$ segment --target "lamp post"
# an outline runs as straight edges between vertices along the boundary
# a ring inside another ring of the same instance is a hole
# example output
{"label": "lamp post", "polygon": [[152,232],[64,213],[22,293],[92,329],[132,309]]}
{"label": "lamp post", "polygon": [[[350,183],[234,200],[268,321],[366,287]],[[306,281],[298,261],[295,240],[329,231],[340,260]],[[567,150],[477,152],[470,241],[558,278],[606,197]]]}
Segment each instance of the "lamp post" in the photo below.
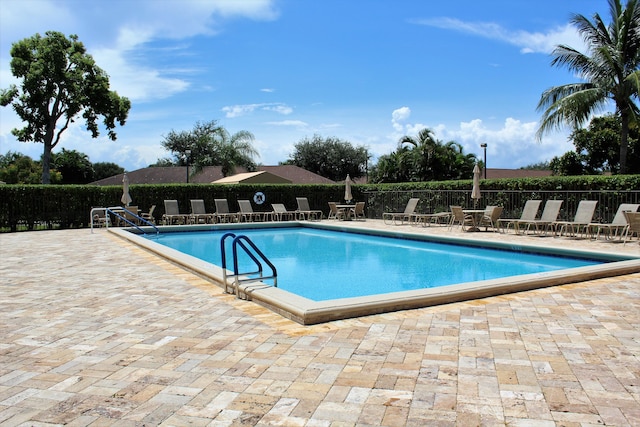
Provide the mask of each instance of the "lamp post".
{"label": "lamp post", "polygon": [[192,150],[189,149],[185,150],[186,158],[186,183],[189,183],[189,166],[191,151]]}
{"label": "lamp post", "polygon": [[484,143],[480,145],[484,152],[484,163],[483,161],[484,169],[484,179],[487,179],[487,143]]}

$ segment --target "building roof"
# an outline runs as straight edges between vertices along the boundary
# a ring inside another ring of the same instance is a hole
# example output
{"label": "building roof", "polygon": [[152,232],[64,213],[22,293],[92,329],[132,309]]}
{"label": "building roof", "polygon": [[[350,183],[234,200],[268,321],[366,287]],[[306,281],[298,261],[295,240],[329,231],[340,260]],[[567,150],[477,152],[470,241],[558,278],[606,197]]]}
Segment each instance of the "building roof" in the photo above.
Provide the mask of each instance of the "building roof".
{"label": "building roof", "polygon": [[[487,168],[486,175],[487,179],[519,178],[533,178],[548,177],[552,175],[552,171],[550,170],[519,169],[507,169],[491,168]],[[482,176],[484,178],[484,170]]]}
{"label": "building roof", "polygon": [[219,184],[238,184],[242,183],[249,184],[257,183],[280,184],[291,184],[292,181],[266,171],[258,171],[256,172],[251,172],[241,173],[225,177],[215,181],[212,183]]}
{"label": "building roof", "polygon": [[[174,167],[149,167],[127,172],[130,184],[160,184],[183,183],[187,182],[187,166],[176,166]],[[335,182],[319,175],[293,165],[280,165],[278,166],[259,166],[257,171],[264,171],[284,179],[290,183],[297,184],[334,184]],[[192,173],[189,177],[189,182],[194,183],[211,183],[224,178],[221,166],[209,166],[203,168],[200,172],[193,174],[193,167],[188,170]],[[94,185],[122,185],[123,174],[117,175],[93,182]],[[246,169],[242,168],[237,168],[236,173],[247,173]]]}

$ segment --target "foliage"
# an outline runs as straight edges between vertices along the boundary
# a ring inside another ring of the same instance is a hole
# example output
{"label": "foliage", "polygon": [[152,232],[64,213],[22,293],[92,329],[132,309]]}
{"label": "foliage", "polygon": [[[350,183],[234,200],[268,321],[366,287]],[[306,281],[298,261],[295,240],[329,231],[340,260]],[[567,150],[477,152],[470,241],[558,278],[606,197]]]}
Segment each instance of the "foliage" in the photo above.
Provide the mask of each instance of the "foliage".
{"label": "foliage", "polygon": [[[242,166],[251,172],[258,168],[253,158],[258,154],[253,145],[254,137],[249,131],[240,131],[232,135],[223,127],[218,125],[216,120],[203,123],[197,121],[192,131],[185,131],[177,132],[173,130],[162,141],[162,146],[174,154],[175,160],[171,163],[178,166],[193,165],[193,174],[200,171],[206,166],[222,166],[222,172],[224,176],[232,174],[236,166]],[[155,166],[167,166],[167,162],[171,159],[159,159]]]}
{"label": "foliage", "polygon": [[[609,114],[604,116],[593,118],[587,129],[578,129],[573,132],[570,137],[575,147],[575,151],[566,153],[562,156],[552,159],[551,163],[554,174],[559,175],[590,175],[608,172],[617,173],[619,169],[619,144],[621,123],[618,116]],[[627,157],[628,162],[627,169],[629,173],[640,173],[640,131],[635,125],[629,129],[628,145],[629,149]]]}
{"label": "foliage", "polygon": [[63,148],[60,153],[52,153],[51,158],[51,165],[62,174],[62,180],[61,184],[86,184],[95,180],[95,175],[92,163],[90,161],[88,156],[75,150],[71,150],[69,151]]}
{"label": "foliage", "polygon": [[[37,184],[41,182],[41,174],[42,168],[40,163],[35,161],[28,156],[14,152],[7,152],[7,155],[0,155],[0,181],[10,184]],[[57,183],[61,182],[62,178],[60,173],[55,170],[51,171],[51,178],[52,182]]]}
{"label": "foliage", "polygon": [[109,90],[109,79],[106,73],[98,67],[76,35],[72,35],[67,38],[61,33],[49,30],[43,37],[38,34],[14,43],[11,48],[11,70],[13,75],[22,80],[20,88],[14,85],[0,91],[0,105],[5,106],[11,104],[16,113],[26,125],[20,129],[13,129],[12,132],[19,141],[44,143],[44,150],[42,160],[42,183],[46,184],[50,183],[50,169],[51,151],[59,143],[61,135],[81,113],[86,127],[95,139],[99,136],[98,120],[101,115],[110,140],[116,140],[115,126],[117,122],[124,126],[130,107],[130,101]]}
{"label": "foliage", "polygon": [[94,180],[98,181],[99,180],[103,179],[120,174],[124,173],[125,169],[115,163],[109,162],[98,162],[93,164],[94,176]]}
{"label": "foliage", "polygon": [[414,182],[440,180],[471,179],[473,173],[473,169],[477,161],[475,154],[464,154],[462,146],[452,141],[445,144],[434,138],[431,130],[426,128],[418,133],[417,137],[405,136],[399,140],[398,149],[388,155],[381,156],[372,171],[370,177],[370,182]]}
{"label": "foliage", "polygon": [[608,26],[597,13],[591,21],[582,15],[574,15],[571,21],[577,28],[588,46],[588,55],[566,45],[558,45],[553,52],[552,66],[565,66],[573,73],[581,77],[583,82],[553,87],[543,92],[537,108],[543,113],[538,132],[539,139],[544,133],[565,123],[576,129],[583,125],[594,113],[605,108],[609,100],[613,101],[621,124],[619,146],[620,173],[627,173],[628,135],[630,124],[637,122],[640,111],[635,102],[640,91],[640,0],[628,0],[624,9],[619,0],[608,0],[612,21]]}
{"label": "foliage", "polygon": [[325,137],[316,134],[311,138],[305,137],[294,145],[294,150],[287,161],[282,163],[297,166],[334,181],[343,181],[348,174],[352,178],[357,178],[365,175],[368,161],[368,152],[364,146],[353,146],[350,142],[334,137]]}
{"label": "foliage", "polygon": [[541,162],[528,165],[520,168],[520,169],[527,170],[550,170],[550,163],[547,161],[543,161],[545,162]]}
{"label": "foliage", "polygon": [[[23,227],[34,229],[36,225],[57,228],[88,227],[92,207],[119,206],[123,188],[119,185],[107,186],[83,185],[0,185],[0,229],[13,231]],[[207,184],[131,185],[129,190],[135,204],[146,212],[152,205],[156,205],[155,217],[158,221],[164,212],[163,199],[177,199],[181,212],[189,212],[189,199],[203,199],[207,208],[212,210],[215,198],[228,198],[230,210],[238,210],[237,199],[252,200],[255,193],[259,191],[266,195],[266,203],[254,206],[254,210],[262,212],[271,211],[271,203],[284,203],[288,209],[294,210],[296,206],[295,198],[303,194],[308,197],[312,209],[328,210],[328,201],[339,200],[344,196],[344,186],[340,184],[322,185],[243,184],[233,185]],[[613,176],[581,176],[482,180],[481,187],[483,191],[493,191],[499,194],[509,191],[536,197],[542,192],[547,192],[547,196],[564,198],[573,192],[605,192],[622,197],[611,200],[622,200],[626,197],[637,197],[637,190],[640,186],[640,175],[617,175]],[[386,203],[376,204],[376,200],[388,195],[403,194],[410,198],[413,193],[426,200],[430,193],[434,204],[449,205],[437,199],[447,194],[456,195],[462,200],[468,199],[472,184],[472,180],[458,180],[383,184],[353,185],[352,190],[355,200],[366,200],[368,217],[380,217],[383,208],[387,207]],[[620,201],[614,201],[609,208],[614,211]],[[403,207],[407,200],[401,200],[396,208]]]}

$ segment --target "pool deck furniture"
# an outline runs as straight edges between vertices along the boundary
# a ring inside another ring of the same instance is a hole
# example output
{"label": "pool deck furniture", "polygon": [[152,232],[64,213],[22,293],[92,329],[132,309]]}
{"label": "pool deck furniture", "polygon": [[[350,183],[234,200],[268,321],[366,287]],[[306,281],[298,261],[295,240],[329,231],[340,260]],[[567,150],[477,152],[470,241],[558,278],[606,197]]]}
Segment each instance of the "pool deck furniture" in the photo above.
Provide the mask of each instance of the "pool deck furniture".
{"label": "pool deck furniture", "polygon": [[354,205],[352,214],[354,219],[357,220],[366,220],[366,217],[364,209],[365,207],[365,202],[356,202],[355,207]]}
{"label": "pool deck furniture", "polygon": [[297,219],[302,220],[321,220],[323,217],[323,212],[320,210],[315,210],[311,209],[307,197],[296,197],[297,207],[298,205],[297,214]]}
{"label": "pool deck furniture", "polygon": [[553,228],[551,224],[557,220],[563,200],[548,200],[545,204],[541,217],[537,220],[521,220],[515,221],[516,233],[519,234],[526,234],[532,230],[534,234],[545,235],[549,230]]}
{"label": "pool deck furniture", "polygon": [[230,212],[230,211],[227,199],[214,199],[215,204],[216,208],[215,216],[216,222],[223,223],[231,223],[239,221],[239,214]]}
{"label": "pool deck furniture", "polygon": [[498,226],[501,232],[508,232],[509,228],[513,227],[514,233],[516,232],[516,221],[531,221],[536,219],[537,213],[541,204],[541,200],[536,200],[532,199],[526,201],[520,218],[498,218]]}
{"label": "pool deck furniture", "polygon": [[640,204],[620,204],[611,223],[590,223],[588,226],[588,230],[593,238],[598,239],[602,233],[608,241],[609,240],[615,238],[622,239],[627,226],[627,222],[624,213],[625,211],[636,212],[640,206]]}
{"label": "pool deck furniture", "polygon": [[437,213],[416,213],[411,216],[411,220],[412,224],[417,225],[422,225],[423,227],[430,226],[433,224],[444,225],[448,225],[450,221],[451,217],[451,212],[439,212]]}
{"label": "pool deck furniture", "polygon": [[624,244],[635,235],[638,239],[640,244],[640,212],[634,212],[624,211],[624,215],[626,219],[627,223],[624,240]]}
{"label": "pool deck furniture", "polygon": [[273,210],[270,214],[272,220],[277,221],[283,221],[292,220],[296,219],[296,211],[288,211],[284,204],[276,203],[271,205]]}
{"label": "pool deck furniture", "polygon": [[254,211],[250,200],[238,200],[239,210],[240,208],[239,214],[238,212],[240,222],[244,222],[265,221],[265,212],[256,212]]}
{"label": "pool deck furniture", "polygon": [[165,212],[162,217],[162,220],[165,225],[186,224],[188,220],[189,215],[185,214],[181,214],[179,211],[178,200],[164,200]]}
{"label": "pool deck furniture", "polygon": [[566,235],[574,237],[580,234],[587,234],[589,223],[593,220],[593,216],[597,205],[597,201],[585,200],[581,200],[578,205],[573,221],[555,221],[550,225],[554,230],[554,235]]}
{"label": "pool deck furniture", "polygon": [[489,212],[485,209],[462,209],[463,213],[466,219],[470,221],[470,226],[464,230],[470,232],[475,232],[480,231],[480,225],[484,216]]}
{"label": "pool deck furniture", "polygon": [[479,222],[478,227],[485,227],[485,231],[488,231],[491,227],[495,232],[499,232],[498,220],[503,210],[503,206],[488,206],[485,208],[485,212]]}
{"label": "pool deck furniture", "polygon": [[207,213],[205,205],[204,200],[200,199],[196,199],[194,200],[190,200],[191,207],[190,222],[193,224],[211,224],[215,222],[215,213]]}
{"label": "pool deck furniture", "polygon": [[385,224],[403,225],[406,222],[410,224],[412,217],[415,213],[416,208],[420,200],[419,198],[411,198],[407,203],[403,212],[387,212],[383,213],[383,220]]}
{"label": "pool deck furniture", "polygon": [[[451,219],[449,223],[449,230],[452,231],[455,225],[460,225],[461,231],[467,231],[467,229],[474,226],[474,222],[473,218],[471,214],[466,214],[461,206],[455,205],[450,206],[451,214]],[[477,211],[482,213],[483,211]]]}
{"label": "pool deck furniture", "polygon": [[338,203],[336,202],[328,202],[329,208],[328,219],[332,219],[336,220],[341,219],[344,217],[345,213],[343,209],[339,209],[338,207]]}
{"label": "pool deck furniture", "polygon": [[155,218],[153,215],[156,207],[155,203],[154,205],[152,205],[148,212],[144,212],[140,213],[140,217],[146,221],[152,224],[155,224]]}

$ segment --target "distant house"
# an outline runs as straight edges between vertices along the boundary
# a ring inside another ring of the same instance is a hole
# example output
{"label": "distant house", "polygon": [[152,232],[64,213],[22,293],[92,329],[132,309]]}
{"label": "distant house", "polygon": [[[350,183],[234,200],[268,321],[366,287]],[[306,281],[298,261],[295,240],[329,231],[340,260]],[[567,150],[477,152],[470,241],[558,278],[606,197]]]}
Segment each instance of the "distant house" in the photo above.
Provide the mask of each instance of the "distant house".
{"label": "distant house", "polygon": [[[259,166],[257,171],[267,173],[255,175],[251,178],[251,183],[271,183],[275,180],[295,184],[335,184],[335,182],[296,166],[290,165],[283,165],[279,166]],[[130,184],[160,184],[187,183],[187,166],[177,167],[150,167],[127,172],[128,179]],[[189,167],[188,183],[212,183],[224,178],[221,166],[209,166],[204,168],[199,172],[193,175],[193,167]],[[122,185],[123,173],[91,183],[95,185]],[[240,174],[249,173],[243,168],[237,168],[236,172]],[[267,181],[259,181],[261,176]],[[230,176],[225,178],[234,179]]]}
{"label": "distant house", "polygon": [[[487,168],[486,175],[487,179],[519,178],[535,178],[548,177],[552,175],[552,171],[548,170],[520,169],[509,169]],[[484,178],[484,171],[482,171],[481,177]]]}
{"label": "distant house", "polygon": [[257,172],[253,172],[241,173],[219,179],[213,182],[215,184],[242,184],[240,183],[249,184],[261,183],[278,184],[292,184],[290,180],[284,178],[266,171],[259,171]]}

